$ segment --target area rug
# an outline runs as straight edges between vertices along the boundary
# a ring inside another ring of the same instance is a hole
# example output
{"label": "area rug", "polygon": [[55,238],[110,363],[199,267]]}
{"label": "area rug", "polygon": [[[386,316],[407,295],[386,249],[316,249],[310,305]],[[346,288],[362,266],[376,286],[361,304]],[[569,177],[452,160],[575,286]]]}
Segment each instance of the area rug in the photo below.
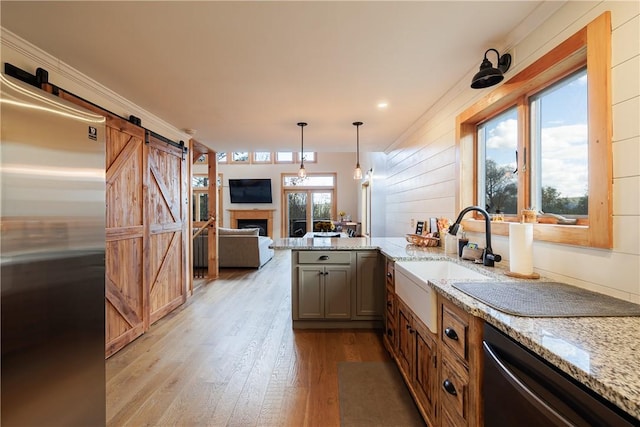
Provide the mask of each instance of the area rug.
{"label": "area rug", "polygon": [[395,364],[384,362],[339,362],[338,367],[339,396],[341,427],[401,427],[426,426]]}

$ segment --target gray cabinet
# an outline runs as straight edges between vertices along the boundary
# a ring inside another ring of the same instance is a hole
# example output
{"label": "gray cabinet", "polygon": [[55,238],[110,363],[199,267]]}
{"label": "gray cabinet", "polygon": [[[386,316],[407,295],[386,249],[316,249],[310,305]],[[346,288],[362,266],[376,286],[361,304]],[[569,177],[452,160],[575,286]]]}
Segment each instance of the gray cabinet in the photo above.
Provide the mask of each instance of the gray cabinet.
{"label": "gray cabinet", "polygon": [[350,251],[300,251],[293,252],[292,265],[292,302],[293,320],[323,320],[328,319],[347,320],[351,319],[352,257]]}
{"label": "gray cabinet", "polygon": [[381,255],[376,251],[358,251],[356,254],[356,266],[355,307],[354,311],[355,316],[359,318],[378,319],[382,317],[384,304],[384,288],[383,273],[384,267],[381,259]]}
{"label": "gray cabinet", "polygon": [[292,252],[292,318],[294,328],[330,328],[334,327],[353,328],[367,328],[382,327],[382,318],[384,307],[384,282],[382,272],[384,268],[380,254],[375,250],[356,251],[344,250],[300,250]]}
{"label": "gray cabinet", "polygon": [[350,303],[351,281],[351,270],[350,265],[328,265],[324,266],[300,265],[298,269],[298,319],[349,319],[351,315]]}

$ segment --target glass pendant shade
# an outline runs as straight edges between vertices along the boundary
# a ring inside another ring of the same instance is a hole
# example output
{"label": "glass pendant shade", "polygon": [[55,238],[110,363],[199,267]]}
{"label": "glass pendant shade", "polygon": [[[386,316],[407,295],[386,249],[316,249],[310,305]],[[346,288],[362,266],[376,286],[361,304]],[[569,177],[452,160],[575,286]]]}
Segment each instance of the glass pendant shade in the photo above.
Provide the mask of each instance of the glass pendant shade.
{"label": "glass pendant shade", "polygon": [[356,162],[356,167],[354,171],[353,178],[356,180],[361,180],[362,178],[362,172],[359,161],[359,127],[364,123],[362,122],[354,122],[352,123],[355,127],[356,125],[357,135],[357,141]]}
{"label": "glass pendant shade", "polygon": [[358,164],[355,169],[353,174],[353,178],[357,180],[362,179],[362,171],[359,164]]}
{"label": "glass pendant shade", "polygon": [[301,161],[300,168],[298,172],[298,177],[301,178],[305,178],[306,176],[306,171],[304,165],[304,135],[303,131],[305,126],[308,124],[304,122],[300,122],[296,124],[301,128],[301,153],[300,151]]}

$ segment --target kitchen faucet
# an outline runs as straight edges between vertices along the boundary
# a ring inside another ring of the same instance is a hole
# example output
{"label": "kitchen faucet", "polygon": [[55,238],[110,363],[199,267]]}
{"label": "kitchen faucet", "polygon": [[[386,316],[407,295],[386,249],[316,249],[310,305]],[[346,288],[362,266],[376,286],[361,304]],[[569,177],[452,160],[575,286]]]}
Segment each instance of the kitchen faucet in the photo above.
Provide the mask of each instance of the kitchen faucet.
{"label": "kitchen faucet", "polygon": [[485,234],[486,246],[482,254],[483,266],[493,267],[495,262],[500,262],[502,258],[499,254],[494,254],[491,247],[491,223],[489,215],[485,209],[477,206],[469,206],[461,211],[453,225],[449,229],[449,234],[456,236],[463,217],[468,211],[475,211],[479,212],[484,216],[485,222]]}

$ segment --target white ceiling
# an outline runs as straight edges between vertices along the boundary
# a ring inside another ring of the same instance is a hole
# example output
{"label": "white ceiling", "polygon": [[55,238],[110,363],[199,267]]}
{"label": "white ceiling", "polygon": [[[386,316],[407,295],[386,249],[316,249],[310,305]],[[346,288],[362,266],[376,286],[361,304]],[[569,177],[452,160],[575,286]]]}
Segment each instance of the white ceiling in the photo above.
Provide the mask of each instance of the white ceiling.
{"label": "white ceiling", "polygon": [[[531,15],[540,15],[541,1],[325,2],[214,2],[210,1],[64,2],[17,2],[1,1],[1,25],[179,129],[196,129],[196,139],[216,150],[299,150],[300,138],[299,121],[306,121],[305,150],[323,152],[355,151],[355,129],[351,122],[361,120],[360,141],[362,151],[384,151],[449,89],[478,68],[486,48],[508,46],[509,38]],[[376,107],[382,101],[389,102],[386,111]]]}

